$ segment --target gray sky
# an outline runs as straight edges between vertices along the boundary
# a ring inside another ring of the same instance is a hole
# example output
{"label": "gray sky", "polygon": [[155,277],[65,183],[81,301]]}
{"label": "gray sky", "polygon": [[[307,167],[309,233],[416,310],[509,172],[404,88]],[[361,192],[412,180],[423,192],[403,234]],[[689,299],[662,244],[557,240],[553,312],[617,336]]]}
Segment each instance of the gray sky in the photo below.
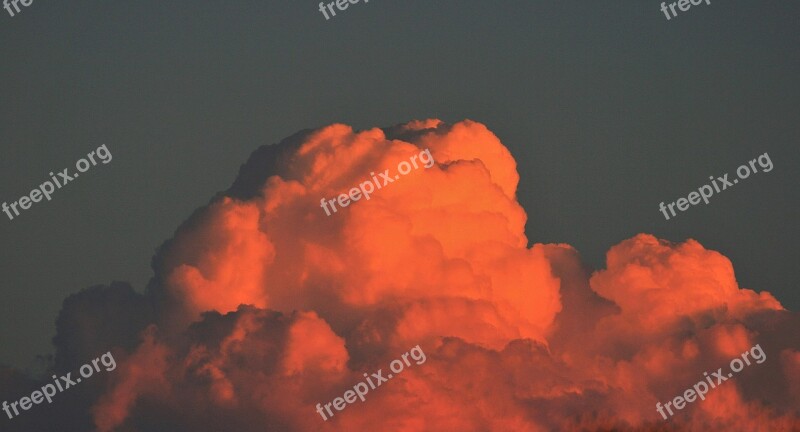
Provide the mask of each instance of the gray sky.
{"label": "gray sky", "polygon": [[[26,367],[37,353],[49,353],[55,318],[65,297],[89,286],[123,279],[141,291],[149,278],[152,253],[192,211],[231,184],[239,167],[257,146],[275,142],[299,130],[340,121],[362,129],[431,117],[451,122],[467,118],[485,123],[515,155],[521,178],[518,197],[529,214],[528,235],[532,241],[568,243],[580,250],[589,265],[603,266],[605,250],[642,231],[677,242],[691,237],[731,258],[741,287],[770,291],[789,309],[799,311],[798,275],[798,139],[800,135],[800,40],[797,2],[711,1],[667,21],[657,1],[565,2],[394,1],[378,0],[356,4],[327,22],[313,1],[57,2],[36,1],[13,18],[0,9],[0,201],[13,202],[50,177],[104,143],[113,155],[112,163],[96,166],[11,222],[0,214],[0,363]],[[773,172],[757,174],[667,222],[658,210],[660,201],[671,202],[767,151],[774,165]]]}

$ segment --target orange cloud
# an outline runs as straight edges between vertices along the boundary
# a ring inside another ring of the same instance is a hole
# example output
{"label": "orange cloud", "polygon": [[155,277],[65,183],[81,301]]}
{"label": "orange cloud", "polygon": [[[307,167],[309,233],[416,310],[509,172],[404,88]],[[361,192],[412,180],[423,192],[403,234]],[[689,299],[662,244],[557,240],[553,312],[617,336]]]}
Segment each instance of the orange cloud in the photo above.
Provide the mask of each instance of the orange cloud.
{"label": "orange cloud", "polygon": [[[389,128],[358,131],[340,123],[298,135],[272,148],[259,150],[241,170],[235,192],[224,193],[193,215],[161,250],[153,263],[157,274],[148,290],[158,314],[142,343],[123,360],[115,377],[94,405],[93,418],[99,430],[144,431],[170,424],[175,430],[391,431],[712,430],[787,430],[798,425],[796,408],[800,391],[800,341],[787,335],[799,320],[768,293],[739,288],[730,260],[692,240],[673,244],[642,233],[609,249],[606,268],[592,273],[569,245],[530,245],[524,231],[527,215],[515,198],[519,177],[513,157],[494,134],[480,123],[466,120],[450,126],[432,118]],[[755,343],[761,343],[769,359],[747,368],[735,379],[665,422],[655,411],[655,403],[677,395]],[[325,422],[315,411],[315,405],[334,398],[418,343],[428,356],[428,361],[404,372]],[[418,169],[329,217],[320,207],[320,199],[334,197],[428,148],[437,163],[428,169]]]}

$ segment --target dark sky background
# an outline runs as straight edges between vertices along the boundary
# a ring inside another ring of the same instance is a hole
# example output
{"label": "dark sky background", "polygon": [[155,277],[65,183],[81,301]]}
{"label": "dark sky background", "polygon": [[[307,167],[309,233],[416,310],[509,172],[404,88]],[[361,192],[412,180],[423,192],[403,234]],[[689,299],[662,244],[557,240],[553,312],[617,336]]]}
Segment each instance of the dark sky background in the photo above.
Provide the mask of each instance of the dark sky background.
{"label": "dark sky background", "polygon": [[[603,266],[606,249],[642,231],[676,242],[691,237],[731,258],[741,287],[771,291],[789,310],[800,310],[798,251],[798,171],[800,131],[800,38],[797,2],[711,1],[667,21],[657,1],[424,1],[374,0],[354,5],[327,22],[312,1],[36,1],[13,18],[0,9],[0,201],[13,202],[47,179],[49,172],[74,167],[75,161],[105,143],[114,157],[111,163],[94,168],[12,221],[0,212],[0,363],[28,367],[36,354],[50,353],[55,319],[65,297],[89,286],[123,279],[142,291],[151,275],[150,260],[155,250],[193,210],[230,185],[242,163],[260,145],[277,142],[299,130],[341,121],[361,129],[432,117],[452,122],[467,118],[485,123],[515,155],[521,178],[518,197],[530,216],[526,232],[533,242],[571,243],[594,268]],[[775,169],[751,177],[667,222],[658,210],[659,201],[671,202],[765,152],[770,154]]]}

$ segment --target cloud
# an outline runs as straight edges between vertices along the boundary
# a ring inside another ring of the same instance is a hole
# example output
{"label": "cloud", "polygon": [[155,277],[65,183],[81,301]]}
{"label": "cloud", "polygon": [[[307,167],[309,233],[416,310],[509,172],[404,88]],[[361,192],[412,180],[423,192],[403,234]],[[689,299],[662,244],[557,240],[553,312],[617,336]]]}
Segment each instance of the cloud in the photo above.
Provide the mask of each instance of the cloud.
{"label": "cloud", "polygon": [[[342,123],[303,131],[274,146],[261,147],[245,162],[232,186],[193,214],[157,252],[153,262],[154,276],[144,296],[121,284],[87,291],[66,302],[59,319],[57,365],[73,365],[91,358],[93,352],[114,349],[120,366],[82,399],[97,430],[253,431],[492,430],[537,431],[562,430],[786,430],[799,424],[796,408],[800,402],[800,342],[790,329],[797,328],[798,315],[784,310],[774,296],[738,287],[730,260],[693,240],[673,244],[642,233],[609,249],[606,268],[592,273],[569,244],[530,244],[524,232],[527,215],[515,197],[519,178],[513,157],[496,136],[479,122],[465,121],[450,125],[431,118],[388,128],[357,131]],[[767,361],[745,368],[738,376],[665,422],[655,411],[655,403],[668,401],[757,342],[765,349]],[[429,360],[402,373],[325,422],[315,411],[316,404],[328,402],[418,344]],[[428,148],[437,163],[427,169],[421,167],[328,217],[319,200],[333,198],[387,168],[391,170]]]}

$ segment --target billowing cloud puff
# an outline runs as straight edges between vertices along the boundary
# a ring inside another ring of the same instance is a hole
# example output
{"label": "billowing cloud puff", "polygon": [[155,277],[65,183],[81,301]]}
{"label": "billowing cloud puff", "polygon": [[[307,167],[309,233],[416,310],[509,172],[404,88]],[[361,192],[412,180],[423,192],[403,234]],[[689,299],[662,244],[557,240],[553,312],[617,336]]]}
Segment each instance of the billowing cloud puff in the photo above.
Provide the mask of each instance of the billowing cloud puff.
{"label": "billowing cloud puff", "polygon": [[[437,120],[421,120],[389,128],[356,131],[342,123],[303,132],[253,153],[230,188],[193,214],[155,256],[153,278],[144,296],[120,285],[89,291],[66,303],[58,324],[56,365],[73,365],[96,350],[116,352],[121,366],[82,397],[85,419],[72,415],[73,430],[128,431],[426,431],[681,430],[770,431],[800,429],[800,341],[797,335],[798,315],[785,310],[771,294],[739,288],[730,260],[692,240],[673,244],[642,233],[609,249],[606,269],[591,272],[570,245],[530,245],[524,231],[527,215],[515,198],[519,178],[513,156],[484,125],[467,120],[450,126]],[[656,411],[656,403],[666,403],[758,343],[767,359],[752,365],[665,421]],[[316,405],[330,403],[380,369],[385,377],[404,354],[407,368],[343,409],[321,414]],[[336,198],[376,179],[381,186],[345,207]],[[417,345],[425,360],[408,361],[408,353]],[[414,160],[416,167],[398,175],[398,165]],[[140,320],[121,321],[135,311],[143,311]],[[102,314],[105,307],[115,307],[116,314]],[[16,377],[15,389],[27,385]]]}
{"label": "billowing cloud puff", "polygon": [[[163,256],[163,284],[155,288],[178,301],[169,318],[184,317],[184,325],[204,311],[234,312],[241,303],[289,313],[295,310],[315,310],[339,332],[381,309],[390,309],[395,322],[381,338],[413,346],[420,340],[448,335],[498,349],[517,337],[541,341],[560,308],[557,279],[553,277],[540,245],[529,250],[524,232],[525,214],[514,197],[518,179],[514,160],[497,138],[480,123],[464,122],[448,128],[433,120],[413,123],[397,128],[396,134],[415,133],[413,143],[393,138],[380,129],[356,132],[346,125],[332,125],[310,133],[284,166],[284,176],[267,177],[258,195],[247,201],[224,197],[214,202],[188,226],[181,229]],[[320,200],[335,197],[389,169],[394,176],[398,165],[427,150],[436,162],[427,169],[420,164],[417,169],[372,193],[370,200],[361,200],[329,216],[320,206]]]}
{"label": "billowing cloud puff", "polygon": [[592,277],[591,284],[594,291],[620,306],[623,315],[631,318],[635,323],[652,328],[658,328],[668,321],[685,316],[693,316],[720,308],[736,318],[758,309],[781,309],[780,304],[767,291],[760,294],[738,287],[731,262],[718,252],[706,250],[697,242],[691,239],[681,244],[673,245],[649,235],[641,234],[616,246],[607,253],[607,269],[599,272]]}

